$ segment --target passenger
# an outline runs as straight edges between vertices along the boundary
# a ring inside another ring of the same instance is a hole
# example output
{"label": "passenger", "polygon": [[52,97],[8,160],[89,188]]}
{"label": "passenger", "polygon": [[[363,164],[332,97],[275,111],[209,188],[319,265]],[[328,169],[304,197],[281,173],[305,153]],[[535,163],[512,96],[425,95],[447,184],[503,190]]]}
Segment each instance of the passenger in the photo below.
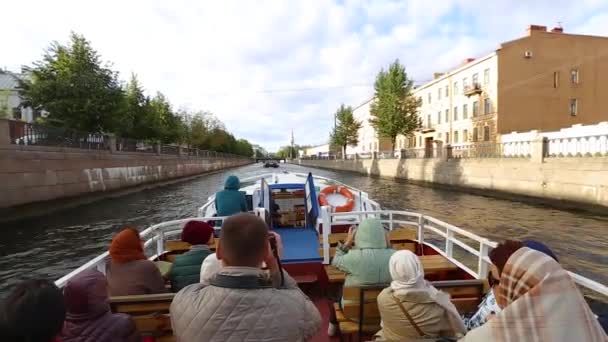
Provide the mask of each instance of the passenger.
{"label": "passenger", "polygon": [[514,240],[507,240],[504,242],[499,244],[489,253],[489,257],[492,263],[491,269],[488,273],[488,282],[490,286],[490,289],[480,304],[476,313],[468,319],[465,320],[465,324],[469,330],[476,328],[484,324],[490,318],[501,310],[496,302],[495,293],[496,287],[499,283],[500,275],[507,261],[511,255],[523,246],[522,242]]}
{"label": "passenger", "polygon": [[555,260],[545,254],[523,246],[511,255],[503,269],[496,292],[497,303],[503,310],[484,325],[469,332],[461,341],[512,341],[569,342],[573,341],[604,342],[608,339],[571,277]]}
{"label": "passenger", "polygon": [[[391,276],[389,270],[389,262],[391,255],[396,251],[388,246],[386,233],[380,220],[375,218],[371,218],[361,221],[357,229],[350,227],[347,238],[344,244],[339,244],[332,262],[332,265],[346,273],[344,287],[370,284],[388,284],[391,280]],[[333,314],[333,309],[328,328],[328,335],[334,336],[337,329],[337,321]]]}
{"label": "passenger", "polygon": [[39,279],[41,280],[27,280],[15,286],[5,299],[0,310],[0,341],[47,342],[58,341],[57,337],[63,325],[66,313],[64,299],[60,289],[51,281]]}
{"label": "passenger", "polygon": [[161,293],[167,292],[164,281],[158,268],[153,262],[148,260],[144,254],[143,249],[143,242],[140,238],[139,233],[134,227],[127,227],[117,234],[113,239],[109,249],[110,261],[107,265],[107,273],[108,289],[110,296],[140,295],[144,294]]}
{"label": "passenger", "polygon": [[67,309],[67,316],[60,336],[61,342],[134,342],[141,340],[134,323],[128,315],[119,313],[113,314],[108,303],[107,282],[103,274],[95,270],[90,270],[81,273],[69,281],[64,290],[64,296]]}
{"label": "passenger", "polygon": [[377,299],[382,321],[382,328],[375,336],[377,341],[403,341],[412,339],[463,336],[466,332],[466,328],[456,308],[450,300],[449,294],[439,291],[424,279],[424,271],[419,259],[415,254],[407,250],[396,251],[391,257],[389,264],[392,281],[389,286],[380,293]]}
{"label": "passenger", "polygon": [[237,176],[232,175],[226,179],[224,190],[217,193],[216,192],[215,201],[217,216],[221,217],[228,216],[242,212],[248,212],[245,194],[240,191],[240,182]]}
{"label": "passenger", "polygon": [[[268,226],[261,219],[253,215],[244,213],[229,217],[223,224],[221,237],[217,249],[217,256],[224,266],[211,281],[211,285],[197,284],[188,286],[176,294],[170,309],[173,330],[177,340],[193,342],[210,341],[306,341],[316,334],[321,324],[321,316],[313,303],[302,293],[297,284],[285,271],[281,272],[271,249]],[[282,247],[279,234],[271,233],[275,237],[279,252]],[[265,273],[261,268],[263,261],[267,266],[270,274]],[[280,286],[283,274],[284,286]]]}
{"label": "passenger", "polygon": [[173,292],[177,292],[186,286],[191,284],[198,283],[200,278],[200,271],[203,261],[212,253],[208,246],[214,243],[214,228],[205,222],[197,221],[188,221],[185,225],[182,231],[181,240],[192,245],[191,250],[183,254],[177,256],[172,266],[170,274]]}
{"label": "passenger", "polygon": [[209,285],[211,280],[219,271],[221,267],[221,262],[217,259],[217,255],[214,253],[206,257],[201,266],[200,271],[200,283],[205,285]]}

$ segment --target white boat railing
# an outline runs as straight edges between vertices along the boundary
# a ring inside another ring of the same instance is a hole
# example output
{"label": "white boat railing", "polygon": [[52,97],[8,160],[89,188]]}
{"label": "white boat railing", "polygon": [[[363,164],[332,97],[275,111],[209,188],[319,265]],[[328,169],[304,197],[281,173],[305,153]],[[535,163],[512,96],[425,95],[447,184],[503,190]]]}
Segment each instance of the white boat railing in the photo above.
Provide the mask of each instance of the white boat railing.
{"label": "white boat railing", "polygon": [[[371,217],[380,218],[383,224],[390,230],[402,227],[410,227],[416,230],[416,241],[429,247],[446,257],[453,263],[477,279],[486,279],[491,263],[488,254],[491,249],[496,247],[497,243],[432,217],[413,212],[393,210],[382,210],[339,213],[332,213],[330,207],[325,206],[321,208],[321,218],[320,222],[323,226],[323,264],[330,264],[330,253],[329,236],[331,229],[326,228],[336,225],[341,225],[345,223],[334,219],[342,216],[355,215],[359,219],[352,224],[359,224],[363,219]],[[575,273],[569,272],[572,278],[578,285],[602,295],[608,298],[608,287],[602,284]],[[476,257],[475,267],[465,264],[467,255]],[[438,245],[438,239],[444,239],[443,245]],[[476,248],[471,246],[471,242],[477,244]],[[455,248],[460,250],[467,253],[456,252]]]}

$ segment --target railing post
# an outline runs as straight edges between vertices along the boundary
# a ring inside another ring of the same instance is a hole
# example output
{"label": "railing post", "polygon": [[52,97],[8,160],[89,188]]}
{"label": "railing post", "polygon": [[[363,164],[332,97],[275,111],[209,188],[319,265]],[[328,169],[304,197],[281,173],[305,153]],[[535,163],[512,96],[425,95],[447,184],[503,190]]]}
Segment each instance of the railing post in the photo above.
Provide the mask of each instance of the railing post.
{"label": "railing post", "polygon": [[452,230],[448,227],[446,227],[446,237],[445,248],[445,252],[448,258],[452,258],[453,256],[453,244],[452,240],[454,236],[454,234]]}
{"label": "railing post", "polygon": [[425,220],[423,215],[421,215],[419,216],[418,229],[418,241],[422,249],[423,246],[422,246],[424,242],[424,222]]}
{"label": "railing post", "polygon": [[479,249],[478,270],[478,278],[480,279],[484,279],[487,277],[488,271],[488,266],[486,262],[485,263],[484,258],[488,256],[489,251],[488,250],[488,246],[483,240],[482,242],[481,240]]}
{"label": "railing post", "polygon": [[156,152],[157,155],[161,155],[162,153],[162,148],[160,143],[156,143],[158,144],[155,144],[155,148]]}
{"label": "railing post", "polygon": [[108,133],[110,134],[107,134],[107,139],[108,149],[110,152],[111,153],[116,153],[117,151],[117,142],[116,135],[112,133]]}
{"label": "railing post", "polygon": [[400,159],[406,159],[406,151],[405,149],[401,149],[400,152]]}
{"label": "railing post", "polygon": [[10,124],[8,119],[1,119],[0,122],[0,145],[7,145],[11,144],[10,129]]}
{"label": "railing post", "polygon": [[156,243],[157,241],[157,255],[159,256],[163,254],[164,250],[164,233],[165,232],[161,231],[157,233],[157,238],[158,236]]}
{"label": "railing post", "polygon": [[393,220],[393,213],[392,210],[389,214],[389,227],[391,231],[394,229]]}
{"label": "railing post", "polygon": [[323,229],[323,264],[330,264],[330,253],[329,236],[331,232],[331,227],[330,206],[322,206],[321,210]]}
{"label": "railing post", "polygon": [[448,144],[449,145],[445,145],[442,152],[442,160],[446,161],[452,158],[452,146]]}
{"label": "railing post", "polygon": [[541,136],[538,136],[531,141],[531,161],[537,163],[542,163],[544,159],[544,158],[545,150],[544,152],[545,144],[545,138]]}

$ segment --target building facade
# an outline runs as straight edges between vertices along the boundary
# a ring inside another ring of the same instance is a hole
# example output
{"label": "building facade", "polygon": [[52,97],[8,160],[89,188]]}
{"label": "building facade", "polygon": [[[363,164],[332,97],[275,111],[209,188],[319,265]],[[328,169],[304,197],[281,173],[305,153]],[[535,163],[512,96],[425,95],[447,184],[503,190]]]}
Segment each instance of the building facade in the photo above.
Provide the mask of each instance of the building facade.
{"label": "building facade", "polygon": [[356,120],[361,122],[363,126],[359,129],[358,136],[358,144],[355,146],[347,146],[346,154],[349,155],[357,154],[362,155],[370,154],[376,152],[390,150],[391,146],[390,139],[378,137],[375,130],[368,121],[371,118],[370,107],[374,99],[373,98],[364,102],[353,109],[353,115]]}

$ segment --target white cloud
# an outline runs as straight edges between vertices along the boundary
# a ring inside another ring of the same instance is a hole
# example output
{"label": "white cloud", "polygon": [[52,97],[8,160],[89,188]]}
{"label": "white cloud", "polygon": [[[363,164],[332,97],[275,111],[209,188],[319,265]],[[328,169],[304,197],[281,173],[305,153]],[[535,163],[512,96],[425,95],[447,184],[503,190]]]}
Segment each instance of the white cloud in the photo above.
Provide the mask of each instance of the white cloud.
{"label": "white cloud", "polygon": [[[131,72],[137,73],[148,92],[163,91],[177,107],[185,106],[213,111],[235,133],[272,149],[288,142],[293,128],[298,143],[318,143],[326,139],[333,122],[332,114],[341,103],[357,105],[371,96],[374,74],[397,57],[405,64],[410,75],[419,81],[429,79],[434,71],[443,71],[458,64],[463,58],[481,55],[495,49],[499,42],[522,36],[528,23],[554,25],[559,21],[578,33],[607,34],[608,8],[603,1],[593,0],[574,2],[564,0],[517,3],[510,1],[455,0],[435,1],[422,0],[400,1],[361,0],[243,1],[126,1],[110,0],[102,2],[22,0],[9,2],[1,7],[7,13],[0,22],[0,29],[4,34],[0,65],[15,69],[40,58],[43,50],[53,40],[66,41],[70,30],[84,34],[105,59],[112,61],[125,80]],[[357,87],[335,88],[342,85],[357,85]]]}

